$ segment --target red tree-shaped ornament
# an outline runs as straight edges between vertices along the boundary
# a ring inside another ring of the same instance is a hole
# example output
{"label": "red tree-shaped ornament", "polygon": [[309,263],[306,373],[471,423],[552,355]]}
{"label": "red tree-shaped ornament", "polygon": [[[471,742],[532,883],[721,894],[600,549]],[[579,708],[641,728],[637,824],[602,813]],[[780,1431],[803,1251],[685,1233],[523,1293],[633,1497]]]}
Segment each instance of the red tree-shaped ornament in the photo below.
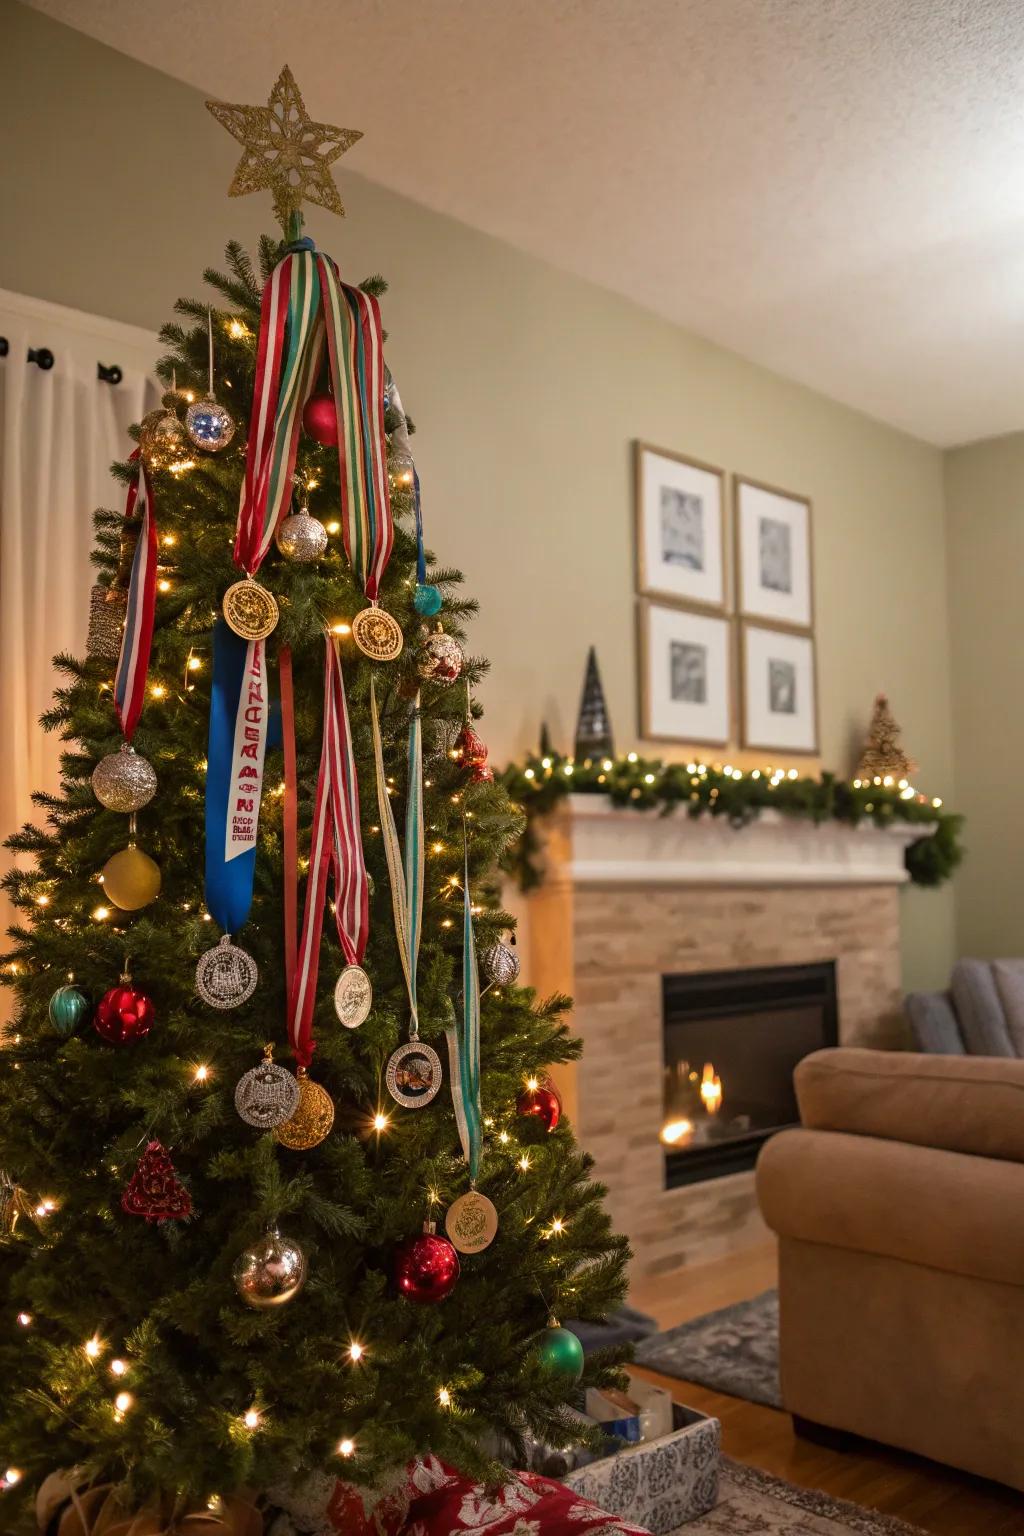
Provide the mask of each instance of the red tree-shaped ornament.
{"label": "red tree-shaped ornament", "polygon": [[488,749],[467,719],[456,740],[453,755],[461,764],[470,770],[469,778],[472,783],[493,782],[494,774],[488,763]]}
{"label": "red tree-shaped ornament", "polygon": [[190,1194],[177,1178],[169,1155],[160,1142],[155,1140],[149,1142],[122,1197],[122,1209],[126,1214],[141,1216],[148,1222],[154,1223],[166,1220],[183,1220],[191,1214],[192,1204]]}

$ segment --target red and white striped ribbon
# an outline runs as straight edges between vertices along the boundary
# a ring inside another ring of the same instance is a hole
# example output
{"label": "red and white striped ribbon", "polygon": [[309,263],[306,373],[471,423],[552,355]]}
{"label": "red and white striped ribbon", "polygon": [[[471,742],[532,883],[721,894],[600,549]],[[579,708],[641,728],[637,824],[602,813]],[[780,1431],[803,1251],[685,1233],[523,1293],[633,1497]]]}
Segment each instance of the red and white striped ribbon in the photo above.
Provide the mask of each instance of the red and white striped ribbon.
{"label": "red and white striped ribbon", "polygon": [[330,634],[326,635],[322,749],[317,784],[303,920],[294,978],[289,999],[289,1036],[297,1065],[308,1069],[315,1047],[312,1033],[324,908],[329,869],[333,866],[336,927],[347,965],[360,964],[365,952],[369,931],[368,880],[362,848],[358,785],[338,643]]}

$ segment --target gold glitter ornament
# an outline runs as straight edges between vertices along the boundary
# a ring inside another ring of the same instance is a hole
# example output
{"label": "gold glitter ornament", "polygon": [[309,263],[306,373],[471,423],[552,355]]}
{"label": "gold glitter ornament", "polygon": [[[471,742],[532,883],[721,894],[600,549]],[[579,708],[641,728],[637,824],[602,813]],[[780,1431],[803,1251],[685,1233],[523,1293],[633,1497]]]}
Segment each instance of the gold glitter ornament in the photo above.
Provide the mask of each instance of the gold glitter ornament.
{"label": "gold glitter ornament", "polygon": [[104,757],[94,769],[91,780],[93,791],[103,808],[123,814],[131,814],[146,806],[152,799],[157,789],[157,776],[151,764],[127,743],[122,743],[119,750]]}
{"label": "gold glitter ornament", "polygon": [[296,1074],[299,1087],[299,1102],[291,1117],[274,1128],[274,1137],[280,1144],[292,1150],[309,1150],[320,1144],[329,1134],[334,1122],[335,1112],[333,1102],[324,1088],[309,1077],[305,1069],[299,1068]]}
{"label": "gold glitter ornament", "polygon": [[343,216],[345,210],[328,167],[362,137],[362,132],[311,121],[291,71],[287,64],[281,71],[265,107],[207,101],[207,108],[221,125],[244,147],[228,195],[239,196],[266,188],[272,191],[275,214],[284,228],[305,200]]}
{"label": "gold glitter ornament", "polygon": [[183,468],[191,462],[191,450],[185,430],[172,409],[163,409],[150,412],[144,417],[140,427],[139,444],[142,455],[148,467],[152,470]]}

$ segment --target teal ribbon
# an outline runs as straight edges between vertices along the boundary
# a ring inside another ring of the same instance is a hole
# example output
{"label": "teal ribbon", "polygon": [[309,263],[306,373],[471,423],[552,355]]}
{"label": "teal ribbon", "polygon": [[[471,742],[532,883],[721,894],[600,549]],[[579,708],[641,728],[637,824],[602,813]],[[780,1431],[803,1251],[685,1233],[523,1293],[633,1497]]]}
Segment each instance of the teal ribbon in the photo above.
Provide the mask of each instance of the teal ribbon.
{"label": "teal ribbon", "polygon": [[446,1029],[449,1059],[452,1100],[463,1152],[469,1171],[471,1184],[475,1184],[479,1170],[482,1140],[482,1121],[480,1093],[480,989],[471,904],[466,823],[463,819],[464,861],[463,898],[463,1002],[462,1019]]}
{"label": "teal ribbon", "polygon": [[370,706],[379,814],[391,889],[396,937],[411,1008],[410,1036],[418,1035],[417,969],[422,923],[424,873],[422,738],[419,693],[413,703],[408,736],[408,772],[404,864],[388,790],[374,680],[371,675]]}

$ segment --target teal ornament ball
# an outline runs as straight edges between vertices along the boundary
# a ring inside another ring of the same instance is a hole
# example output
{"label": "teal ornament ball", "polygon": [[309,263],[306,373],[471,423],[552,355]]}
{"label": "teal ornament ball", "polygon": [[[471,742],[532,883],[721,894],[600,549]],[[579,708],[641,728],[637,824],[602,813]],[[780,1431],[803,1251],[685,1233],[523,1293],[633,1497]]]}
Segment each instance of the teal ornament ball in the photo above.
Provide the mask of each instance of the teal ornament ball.
{"label": "teal ornament ball", "polygon": [[574,1384],[580,1380],[584,1366],[584,1350],[579,1338],[568,1329],[553,1323],[546,1330],[537,1349],[543,1364],[548,1371],[570,1383]]}
{"label": "teal ornament ball", "polygon": [[48,1007],[48,1013],[51,1024],[61,1036],[66,1037],[72,1034],[88,1013],[89,1004],[85,996],[72,985],[65,985],[58,989],[51,998]]}
{"label": "teal ornament ball", "polygon": [[438,588],[431,584],[418,584],[415,589],[414,600],[414,607],[417,613],[425,617],[433,617],[441,610],[443,599]]}

